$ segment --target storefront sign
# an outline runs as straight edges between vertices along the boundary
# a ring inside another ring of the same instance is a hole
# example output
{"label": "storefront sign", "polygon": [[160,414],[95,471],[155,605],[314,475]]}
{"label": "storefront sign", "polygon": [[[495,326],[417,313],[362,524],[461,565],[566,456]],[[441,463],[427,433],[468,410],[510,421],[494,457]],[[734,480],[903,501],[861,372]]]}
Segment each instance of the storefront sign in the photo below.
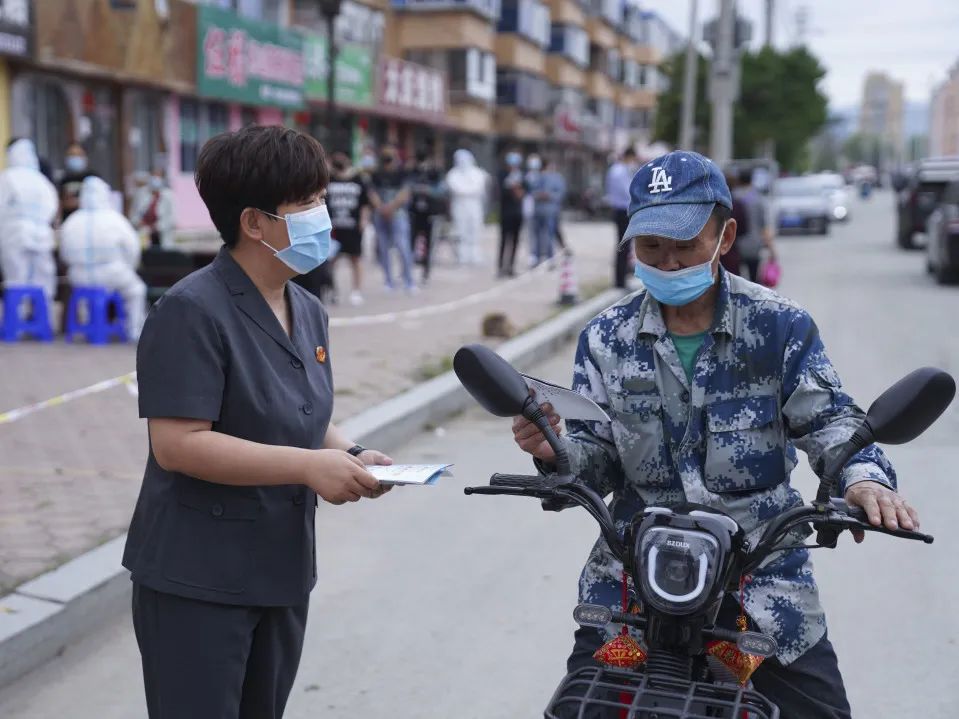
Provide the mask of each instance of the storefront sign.
{"label": "storefront sign", "polygon": [[393,58],[381,58],[378,82],[377,104],[383,109],[397,116],[408,119],[441,122],[444,118],[447,106],[447,87],[444,74],[438,70],[417,64]]}
{"label": "storefront sign", "polygon": [[0,0],[0,55],[23,57],[31,55],[31,47],[32,27],[31,16],[32,4],[31,0]]}
{"label": "storefront sign", "polygon": [[[357,45],[344,45],[338,48],[335,64],[335,102],[355,106],[369,106],[373,104],[373,53],[370,48]],[[309,35],[304,37],[304,51],[305,75],[304,90],[307,98],[326,101],[327,97],[328,57],[328,47],[326,38],[318,35]]]}
{"label": "storefront sign", "polygon": [[247,103],[297,109],[303,106],[304,65],[302,36],[276,26],[258,23],[242,18],[231,12],[207,6],[197,8],[197,91],[202,96]]}

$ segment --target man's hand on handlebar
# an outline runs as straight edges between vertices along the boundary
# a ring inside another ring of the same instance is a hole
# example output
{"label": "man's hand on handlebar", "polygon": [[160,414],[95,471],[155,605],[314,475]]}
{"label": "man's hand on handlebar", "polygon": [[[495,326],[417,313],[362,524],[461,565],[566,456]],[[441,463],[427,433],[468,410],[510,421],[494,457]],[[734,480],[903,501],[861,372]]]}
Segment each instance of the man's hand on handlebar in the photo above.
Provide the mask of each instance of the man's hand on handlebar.
{"label": "man's hand on handlebar", "polygon": [[[861,507],[865,512],[870,523],[874,526],[884,526],[888,529],[893,530],[901,528],[907,530],[918,530],[920,525],[918,513],[899,494],[882,484],[870,481],[862,481],[854,484],[846,491],[844,498],[850,507]],[[856,543],[862,542],[865,534],[862,530],[852,530]]]}
{"label": "man's hand on handlebar", "polygon": [[[533,423],[521,416],[513,417],[512,428],[515,442],[522,450],[547,463],[555,463],[556,459],[555,454],[542,433]],[[546,403],[541,405],[542,410],[548,415],[550,424],[558,436],[562,431],[560,424],[562,418],[555,413],[551,404]]]}

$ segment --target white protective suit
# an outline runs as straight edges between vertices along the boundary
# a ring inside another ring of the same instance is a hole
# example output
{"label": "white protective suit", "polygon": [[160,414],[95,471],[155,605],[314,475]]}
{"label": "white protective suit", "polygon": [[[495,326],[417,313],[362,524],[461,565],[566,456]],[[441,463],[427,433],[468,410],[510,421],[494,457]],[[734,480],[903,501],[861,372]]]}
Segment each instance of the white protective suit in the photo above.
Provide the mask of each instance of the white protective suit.
{"label": "white protective suit", "polygon": [[130,339],[137,340],[145,318],[146,285],[135,272],[140,260],[140,240],[134,228],[124,216],[112,208],[110,188],[102,179],[92,176],[84,179],[80,195],[80,208],[66,219],[61,228],[61,257],[68,266],[68,278],[73,286],[100,286],[120,293],[123,298],[127,314],[127,331]]}
{"label": "white protective suit", "polygon": [[42,286],[49,304],[54,297],[57,283],[56,268],[53,254],[55,239],[52,224],[58,212],[59,200],[56,188],[39,170],[39,162],[33,141],[23,138],[13,143],[7,151],[8,168],[0,173],[0,266],[6,286]]}
{"label": "white protective suit", "polygon": [[484,208],[487,185],[487,174],[477,166],[473,154],[466,149],[459,149],[454,154],[454,167],[447,173],[446,182],[450,195],[450,212],[458,242],[458,260],[464,264],[480,264],[483,260],[481,241],[484,227]]}

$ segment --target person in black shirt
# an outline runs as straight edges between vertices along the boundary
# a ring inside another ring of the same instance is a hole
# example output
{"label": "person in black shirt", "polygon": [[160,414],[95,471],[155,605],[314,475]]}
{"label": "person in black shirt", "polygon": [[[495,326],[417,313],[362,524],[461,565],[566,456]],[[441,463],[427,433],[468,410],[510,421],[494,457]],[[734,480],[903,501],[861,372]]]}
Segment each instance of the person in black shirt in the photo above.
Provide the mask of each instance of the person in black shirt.
{"label": "person in black shirt", "polygon": [[523,199],[526,194],[526,188],[522,166],[522,157],[519,152],[511,151],[505,157],[506,168],[501,171],[499,179],[500,189],[500,241],[497,271],[499,277],[514,276],[515,257],[523,222]]}
{"label": "person in black shirt", "polygon": [[65,173],[59,183],[59,188],[61,208],[61,222],[79,208],[79,196],[83,181],[88,177],[97,175],[89,170],[87,156],[83,147],[78,143],[74,142],[68,147],[65,157]]}
{"label": "person in black shirt", "polygon": [[416,261],[423,266],[422,284],[428,283],[431,266],[432,242],[432,227],[434,217],[443,211],[441,186],[442,180],[440,172],[436,169],[426,153],[421,151],[417,154],[416,165],[411,172],[410,177],[412,198],[410,210],[411,230],[414,248],[423,247]]}
{"label": "person in black shirt", "polygon": [[352,305],[357,306],[363,304],[362,289],[362,234],[369,220],[371,210],[366,185],[351,164],[350,158],[344,152],[337,152],[332,155],[333,176],[327,190],[326,202],[330,213],[333,227],[333,236],[341,246],[337,257],[348,256],[351,264],[353,287],[349,298]]}

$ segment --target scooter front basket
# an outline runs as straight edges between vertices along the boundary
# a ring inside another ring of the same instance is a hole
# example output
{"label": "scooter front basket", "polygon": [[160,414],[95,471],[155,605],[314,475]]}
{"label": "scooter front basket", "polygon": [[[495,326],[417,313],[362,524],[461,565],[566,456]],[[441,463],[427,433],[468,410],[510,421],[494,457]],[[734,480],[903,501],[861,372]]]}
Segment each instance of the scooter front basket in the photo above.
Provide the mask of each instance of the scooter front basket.
{"label": "scooter front basket", "polygon": [[736,685],[695,682],[639,672],[593,667],[587,667],[567,675],[561,683],[544,713],[545,719],[779,719],[779,709],[757,692]]}

